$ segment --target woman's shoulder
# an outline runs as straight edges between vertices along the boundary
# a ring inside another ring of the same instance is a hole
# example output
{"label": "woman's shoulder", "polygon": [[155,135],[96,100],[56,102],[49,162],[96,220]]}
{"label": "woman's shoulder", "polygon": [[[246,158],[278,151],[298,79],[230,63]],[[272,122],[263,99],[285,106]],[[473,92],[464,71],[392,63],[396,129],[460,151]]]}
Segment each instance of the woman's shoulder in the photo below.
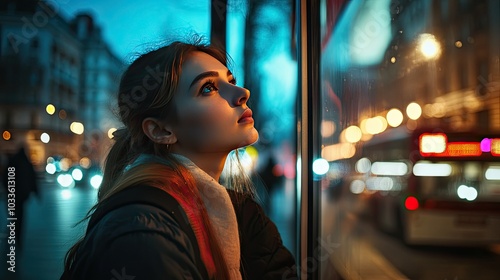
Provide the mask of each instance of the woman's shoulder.
{"label": "woman's shoulder", "polygon": [[88,279],[111,279],[110,271],[117,268],[126,267],[128,274],[147,279],[158,279],[158,275],[165,275],[170,279],[181,279],[183,274],[190,275],[195,279],[201,279],[197,268],[194,244],[178,223],[171,213],[150,205],[137,203],[123,206],[109,212],[102,217],[87,234],[79,250],[80,257],[76,263],[74,270],[85,274]]}
{"label": "woman's shoulder", "polygon": [[88,226],[87,233],[94,231],[111,236],[121,235],[129,232],[140,231],[152,231],[160,233],[172,233],[177,235],[180,228],[185,230],[188,228],[186,215],[179,203],[170,195],[166,192],[157,188],[146,186],[134,186],[121,191],[101,202],[92,214]]}
{"label": "woman's shoulder", "polygon": [[[117,208],[104,215],[101,219],[95,226],[95,230],[103,232],[107,234],[116,235],[120,235],[136,231],[151,231],[167,233],[180,230],[180,226],[178,222],[172,214],[157,207],[150,205],[138,203],[134,203]],[[179,209],[180,212],[183,209]]]}

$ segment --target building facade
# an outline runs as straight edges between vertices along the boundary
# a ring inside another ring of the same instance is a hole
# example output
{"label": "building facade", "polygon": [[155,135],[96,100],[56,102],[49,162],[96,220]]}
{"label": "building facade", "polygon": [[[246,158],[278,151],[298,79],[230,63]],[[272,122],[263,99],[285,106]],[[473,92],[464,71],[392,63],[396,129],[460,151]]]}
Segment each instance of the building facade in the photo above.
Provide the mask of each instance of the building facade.
{"label": "building facade", "polygon": [[[109,140],[103,138],[116,123],[109,112],[112,98],[118,86],[118,77],[123,69],[123,63],[112,53],[99,32],[99,27],[93,25],[91,16],[78,15],[73,21],[66,20],[57,12],[57,8],[41,1],[25,1],[2,2],[0,10],[0,126],[2,133],[0,152],[5,155],[14,152],[21,143],[28,146],[31,159],[40,170],[44,168],[47,157],[56,156],[70,159],[71,163],[76,163],[83,157],[88,157],[97,162],[102,158],[100,145],[105,146]],[[83,131],[71,131],[74,121],[83,125]]]}
{"label": "building facade", "polygon": [[485,131],[500,132],[500,43],[498,35],[500,31],[500,7],[498,1],[483,0],[439,1],[422,0],[424,1],[404,1],[404,10],[393,14],[393,39],[379,71],[382,82],[378,85],[373,101],[380,111],[388,110],[387,103],[403,109],[411,102],[417,102],[422,108],[422,124],[445,127],[454,131]]}

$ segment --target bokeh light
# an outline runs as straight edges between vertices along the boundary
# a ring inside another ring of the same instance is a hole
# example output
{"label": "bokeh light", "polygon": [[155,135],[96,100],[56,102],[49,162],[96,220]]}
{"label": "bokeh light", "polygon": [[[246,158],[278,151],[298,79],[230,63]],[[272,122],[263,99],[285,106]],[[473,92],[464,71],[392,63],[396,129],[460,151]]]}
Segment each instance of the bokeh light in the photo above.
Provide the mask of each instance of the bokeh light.
{"label": "bokeh light", "polygon": [[398,109],[394,108],[390,110],[389,110],[386,116],[387,119],[387,123],[392,127],[398,127],[403,121],[403,113]]}
{"label": "bokeh light", "polygon": [[420,51],[426,59],[434,59],[440,56],[441,52],[441,47],[434,35],[425,33],[420,35],[418,39],[419,49]]}
{"label": "bokeh light", "polygon": [[422,109],[420,105],[414,102],[412,102],[407,106],[406,111],[407,115],[410,119],[415,120],[419,119],[422,113]]}
{"label": "bokeh light", "polygon": [[83,134],[84,130],[84,125],[82,123],[78,122],[72,122],[70,125],[70,129],[73,133],[78,134],[78,135]]}
{"label": "bokeh light", "polygon": [[333,135],[335,131],[335,123],[332,121],[323,121],[321,124],[321,134],[323,138],[329,137]]}
{"label": "bokeh light", "polygon": [[320,159],[316,159],[313,163],[313,172],[318,175],[323,175],[327,173],[329,169],[329,165],[328,161],[322,158],[318,158]]}
{"label": "bokeh light", "polygon": [[366,129],[368,133],[373,135],[381,133],[387,129],[387,122],[385,118],[381,116],[376,116],[378,117],[371,118],[366,121]]}
{"label": "bokeh light", "polygon": [[50,135],[44,132],[44,133],[41,134],[40,139],[43,143],[49,143],[50,139]]}
{"label": "bokeh light", "polygon": [[11,139],[11,133],[9,131],[5,130],[2,135],[3,139],[7,141]]}
{"label": "bokeh light", "polygon": [[55,113],[56,109],[54,105],[52,104],[48,104],[46,107],[46,111],[49,115],[53,115]]}
{"label": "bokeh light", "polygon": [[113,127],[114,128],[110,128],[107,133],[109,139],[112,139],[113,138],[113,134],[117,129]]}
{"label": "bokeh light", "polygon": [[79,162],[80,166],[81,166],[86,169],[90,167],[91,165],[91,161],[88,157],[85,157],[81,158]]}
{"label": "bokeh light", "polygon": [[362,136],[362,132],[360,128],[356,126],[349,126],[349,127],[345,129],[345,137],[346,141],[351,143],[355,143],[359,142]]}

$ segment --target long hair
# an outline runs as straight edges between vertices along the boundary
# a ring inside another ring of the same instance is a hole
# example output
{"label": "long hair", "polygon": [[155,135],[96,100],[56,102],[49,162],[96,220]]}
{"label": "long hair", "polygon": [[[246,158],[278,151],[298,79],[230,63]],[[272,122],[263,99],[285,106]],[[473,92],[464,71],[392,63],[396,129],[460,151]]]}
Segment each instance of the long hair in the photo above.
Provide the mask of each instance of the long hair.
{"label": "long hair", "polygon": [[[176,121],[176,115],[175,107],[170,103],[176,91],[182,69],[183,62],[194,52],[203,52],[209,54],[224,65],[228,66],[227,55],[219,49],[203,43],[200,38],[196,38],[193,43],[175,42],[168,45],[142,55],[135,60],[124,73],[121,80],[118,95],[118,114],[125,127],[117,131],[114,138],[116,141],[108,153],[105,164],[103,180],[98,193],[98,202],[89,212],[86,218],[90,217],[92,212],[107,198],[128,187],[140,184],[144,184],[165,189],[185,197],[186,192],[179,192],[179,188],[187,188],[191,197],[199,206],[201,216],[206,228],[210,247],[216,268],[215,279],[228,279],[229,275],[228,269],[207,213],[190,172],[171,155],[165,145],[155,143],[146,136],[142,129],[142,121],[146,118],[151,117]],[[149,163],[143,164],[124,172],[125,167],[141,154],[151,154],[161,157],[168,164]],[[65,258],[65,271],[71,271],[72,264],[76,260],[78,250],[82,243],[83,238],[70,248]],[[236,179],[231,182],[243,181],[243,183],[233,184],[230,188],[240,191],[254,193],[245,180]]]}

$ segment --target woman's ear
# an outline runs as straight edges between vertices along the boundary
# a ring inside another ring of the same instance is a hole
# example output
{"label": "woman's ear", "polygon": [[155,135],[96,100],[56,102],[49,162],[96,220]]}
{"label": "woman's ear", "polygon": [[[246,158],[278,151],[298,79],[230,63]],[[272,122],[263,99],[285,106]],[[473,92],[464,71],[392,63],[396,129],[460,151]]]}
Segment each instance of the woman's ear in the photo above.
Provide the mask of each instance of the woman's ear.
{"label": "woman's ear", "polygon": [[154,118],[145,118],[142,123],[142,127],[143,131],[148,138],[155,143],[171,145],[177,142],[177,139],[171,128]]}

